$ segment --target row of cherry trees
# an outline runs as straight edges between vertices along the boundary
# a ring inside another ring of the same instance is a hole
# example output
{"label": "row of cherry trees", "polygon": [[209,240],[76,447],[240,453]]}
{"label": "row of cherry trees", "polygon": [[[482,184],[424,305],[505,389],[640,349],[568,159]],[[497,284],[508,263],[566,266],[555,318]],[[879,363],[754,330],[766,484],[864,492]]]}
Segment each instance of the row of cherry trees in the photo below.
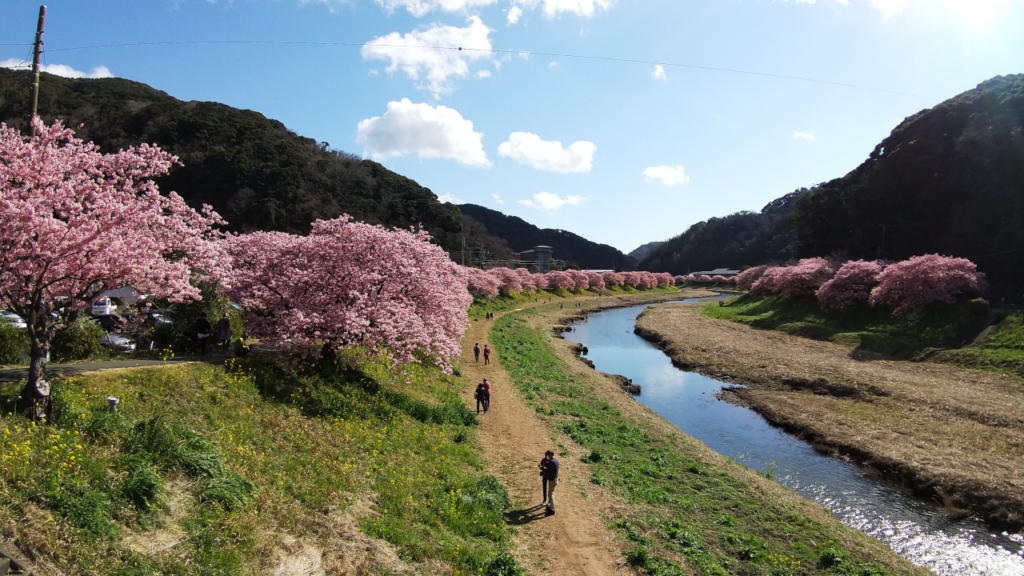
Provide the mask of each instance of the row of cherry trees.
{"label": "row of cherry trees", "polygon": [[980,294],[986,287],[985,275],[968,259],[930,254],[911,258],[900,262],[870,261],[863,260],[836,262],[821,258],[804,259],[791,266],[760,266],[748,269],[736,277],[737,286],[754,294],[770,294],[787,297],[815,297],[822,306],[828,308],[844,308],[865,304],[873,306],[890,308],[898,315],[936,303],[954,303],[959,299]]}
{"label": "row of cherry trees", "polygon": [[502,294],[506,295],[543,290],[570,290],[603,289],[610,286],[619,287],[626,286],[642,290],[674,285],[675,280],[671,274],[665,273],[637,272],[606,272],[602,273],[573,270],[532,273],[523,268],[513,269],[501,267],[488,270],[473,268],[464,268],[467,278],[468,290],[472,295],[487,298],[491,298]]}
{"label": "row of cherry trees", "polygon": [[57,122],[48,127],[35,117],[32,137],[0,123],[0,303],[26,319],[31,359],[28,382],[22,396],[30,400],[46,393],[41,383],[50,340],[67,313],[87,307],[103,291],[128,284],[155,297],[178,302],[200,299],[200,293],[192,281],[197,273],[219,282],[228,295],[251,310],[249,332],[307,355],[332,354],[339,349],[356,347],[401,364],[430,357],[446,371],[460,351],[459,341],[467,325],[467,273],[430,242],[427,232],[393,230],[352,222],[348,216],[314,223],[308,237],[269,232],[227,236],[216,229],[225,222],[208,207],[195,212],[174,192],[161,196],[152,179],[165,174],[179,159],[147,144],[106,155]]}

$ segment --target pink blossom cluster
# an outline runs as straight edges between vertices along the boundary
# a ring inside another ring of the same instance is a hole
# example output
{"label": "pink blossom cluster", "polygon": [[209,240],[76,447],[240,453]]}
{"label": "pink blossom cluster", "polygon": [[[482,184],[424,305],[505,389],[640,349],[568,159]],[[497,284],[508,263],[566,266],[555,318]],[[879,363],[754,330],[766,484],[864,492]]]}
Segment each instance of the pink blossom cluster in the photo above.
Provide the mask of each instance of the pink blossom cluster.
{"label": "pink blossom cluster", "polygon": [[610,272],[604,272],[602,276],[606,286],[620,287],[625,285],[625,277],[622,273]]}
{"label": "pink blossom cluster", "polygon": [[140,291],[180,301],[199,298],[199,291],[189,281],[193,269],[216,270],[224,264],[215,226],[224,222],[208,207],[197,213],[176,194],[161,195],[151,178],[166,174],[178,158],[146,144],[105,155],[93,144],[81,141],[58,121],[47,127],[36,116],[31,122],[36,135],[23,137],[17,130],[0,123],[0,303],[25,318],[32,348],[28,384],[33,387],[42,375],[49,342],[59,319],[50,314],[57,308],[72,310],[85,307],[103,291],[131,284]]}
{"label": "pink blossom cluster", "polygon": [[737,275],[735,280],[737,287],[742,290],[751,290],[752,286],[759,280],[764,273],[768,270],[769,266],[765,265],[760,265],[762,266],[753,267],[746,270]]}
{"label": "pink blossom cluster", "polygon": [[838,270],[833,278],[826,282],[817,290],[816,295],[819,303],[825,308],[843,308],[854,305],[867,303],[872,290],[879,282],[878,278],[884,267],[879,262],[871,261],[857,260],[844,263]]}
{"label": "pink blossom cluster", "polygon": [[628,286],[638,289],[649,289],[661,286],[673,286],[676,279],[669,273],[633,272],[608,272],[600,273],[575,270],[551,271],[545,274],[531,274],[525,268],[513,269],[498,267],[486,271],[472,268],[463,269],[467,278],[467,288],[472,295],[490,298],[500,294],[510,294],[529,291],[546,290],[568,290],[603,289],[610,286]]}
{"label": "pink blossom cluster", "polygon": [[821,286],[835,275],[835,270],[833,266],[828,260],[821,258],[807,258],[799,261],[796,265],[790,266],[771,267],[751,286],[751,292],[757,294],[773,294],[788,297],[809,296],[814,295]]}
{"label": "pink blossom cluster", "polygon": [[885,267],[878,276],[878,284],[870,293],[869,302],[870,306],[880,306],[891,307],[897,315],[935,303],[955,303],[958,297],[976,295],[987,287],[984,273],[978,272],[976,265],[968,259],[929,254],[915,257]]}
{"label": "pink blossom cluster", "polygon": [[460,340],[467,326],[467,309],[472,300],[466,288],[469,279],[465,270],[450,260],[442,249],[429,242],[429,233],[400,230],[354,222],[346,214],[336,219],[315,221],[308,237],[278,232],[260,232],[227,238],[224,243],[232,265],[221,274],[230,296],[250,311],[249,333],[315,356],[322,351],[362,347],[370,356],[383,357],[400,364],[416,362],[422,356],[432,356],[441,368],[450,372],[452,360],[461,353]]}

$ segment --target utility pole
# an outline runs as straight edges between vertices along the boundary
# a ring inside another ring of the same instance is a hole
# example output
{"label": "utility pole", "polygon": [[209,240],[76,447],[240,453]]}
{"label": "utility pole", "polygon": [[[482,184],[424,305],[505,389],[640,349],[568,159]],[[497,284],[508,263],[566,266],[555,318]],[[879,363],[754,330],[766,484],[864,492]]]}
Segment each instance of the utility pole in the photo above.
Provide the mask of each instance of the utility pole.
{"label": "utility pole", "polygon": [[[39,11],[33,57],[33,74],[32,101],[30,122],[37,115],[38,105],[39,77],[40,60],[43,42],[43,33],[46,10],[46,5],[41,5]],[[33,126],[32,132],[35,136],[35,129]]]}

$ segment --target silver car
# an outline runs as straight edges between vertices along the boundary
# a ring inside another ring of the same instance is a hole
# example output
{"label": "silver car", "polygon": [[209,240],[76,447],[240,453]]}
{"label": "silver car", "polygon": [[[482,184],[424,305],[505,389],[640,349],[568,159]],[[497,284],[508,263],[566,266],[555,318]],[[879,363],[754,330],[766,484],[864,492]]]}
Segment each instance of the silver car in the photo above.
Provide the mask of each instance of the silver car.
{"label": "silver car", "polygon": [[136,344],[128,338],[118,334],[106,334],[101,340],[100,345],[115,350],[128,352],[136,350]]}
{"label": "silver car", "polygon": [[27,329],[27,324],[20,316],[12,312],[5,310],[0,310],[0,321],[4,321],[13,324],[15,328],[22,329]]}

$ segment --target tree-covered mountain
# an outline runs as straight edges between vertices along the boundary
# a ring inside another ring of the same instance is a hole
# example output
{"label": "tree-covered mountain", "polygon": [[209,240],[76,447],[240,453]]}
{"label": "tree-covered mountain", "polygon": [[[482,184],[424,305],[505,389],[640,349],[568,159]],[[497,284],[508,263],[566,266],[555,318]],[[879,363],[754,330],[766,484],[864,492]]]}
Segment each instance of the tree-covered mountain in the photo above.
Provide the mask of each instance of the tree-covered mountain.
{"label": "tree-covered mountain", "polygon": [[595,243],[568,231],[552,229],[541,229],[515,216],[509,216],[497,211],[473,204],[463,204],[458,207],[462,213],[480,224],[492,235],[504,239],[512,250],[520,253],[537,245],[551,246],[553,250],[553,258],[577,263],[583,269],[602,269],[631,270],[635,268],[636,261],[612,246]]}
{"label": "tree-covered mountain", "polygon": [[633,250],[628,255],[638,261],[642,260],[646,255],[665,242],[661,241],[653,241],[644,244]]}
{"label": "tree-covered mountain", "polygon": [[638,265],[638,269],[654,271],[667,271],[677,275],[723,267],[728,268],[739,268],[761,264],[771,261],[783,261],[795,254],[797,235],[786,227],[786,216],[790,214],[797,202],[809,190],[801,189],[770,202],[759,212],[745,211],[719,218],[714,218],[694,224],[682,234],[663,243],[648,253]]}
{"label": "tree-covered mountain", "polygon": [[[69,79],[43,73],[40,87],[39,114],[48,123],[59,117],[83,139],[95,142],[105,153],[141,143],[156,144],[179,157],[183,165],[157,181],[162,191],[177,191],[192,206],[209,203],[228,221],[231,231],[274,230],[304,233],[313,220],[347,213],[361,221],[405,228],[421,223],[440,244],[451,250],[461,245],[462,219],[455,205],[441,203],[430,190],[374,162],[328,148],[328,144],[294,134],[281,123],[257,113],[211,102],[184,102],[143,84],[122,79]],[[31,73],[0,68],[0,122],[26,130],[29,111]]]}
{"label": "tree-covered mountain", "polygon": [[799,256],[839,254],[852,258],[887,258],[897,260],[930,252],[969,258],[988,276],[993,294],[1019,300],[1024,290],[1024,74],[995,77],[964,93],[907,118],[871,152],[868,159],[849,174],[816,187],[798,202],[792,220],[799,237]]}

